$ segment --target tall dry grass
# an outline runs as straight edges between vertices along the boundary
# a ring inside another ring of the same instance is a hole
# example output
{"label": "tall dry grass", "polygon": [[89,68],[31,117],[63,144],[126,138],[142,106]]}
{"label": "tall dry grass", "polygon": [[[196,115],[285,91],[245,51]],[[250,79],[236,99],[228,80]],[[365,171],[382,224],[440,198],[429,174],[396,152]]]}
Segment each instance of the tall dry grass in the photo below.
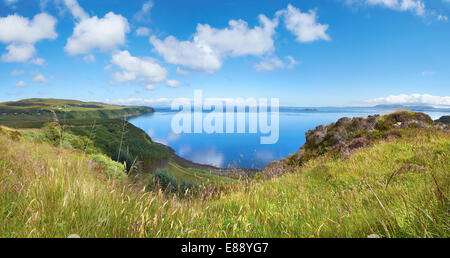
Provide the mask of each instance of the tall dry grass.
{"label": "tall dry grass", "polygon": [[82,152],[63,149],[21,138],[16,140],[4,134],[0,136],[0,220],[0,237],[66,237],[70,234],[78,234],[82,237],[363,237],[375,233],[383,237],[449,237],[449,225],[448,206],[450,174],[450,136],[448,132],[408,130],[401,139],[378,143],[371,147],[360,150],[348,157],[321,157],[309,162],[295,173],[271,180],[237,184],[233,192],[225,192],[211,199],[186,198],[180,199],[173,195],[150,192],[130,184],[125,180],[108,179],[96,165]]}

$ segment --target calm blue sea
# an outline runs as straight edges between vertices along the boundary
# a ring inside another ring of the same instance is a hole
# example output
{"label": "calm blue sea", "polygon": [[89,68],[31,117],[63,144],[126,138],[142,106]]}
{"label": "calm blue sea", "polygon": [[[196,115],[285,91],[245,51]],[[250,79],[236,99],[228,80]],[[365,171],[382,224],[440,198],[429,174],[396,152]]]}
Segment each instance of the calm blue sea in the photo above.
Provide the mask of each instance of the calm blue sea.
{"label": "calm blue sea", "polygon": [[[164,109],[156,109],[155,113],[141,116],[130,119],[131,123],[145,131],[155,141],[172,147],[180,156],[198,163],[212,165],[225,168],[230,167],[262,169],[272,161],[281,159],[297,151],[305,141],[305,132],[319,125],[325,125],[335,121],[342,117],[362,117],[374,114],[385,114],[393,111],[392,109],[362,108],[316,108],[316,111],[282,110],[279,114],[279,139],[276,144],[266,145],[260,145],[260,134],[209,134],[205,133],[197,134],[174,134],[171,129],[171,119],[177,113]],[[450,113],[446,111],[421,111],[436,119]]]}

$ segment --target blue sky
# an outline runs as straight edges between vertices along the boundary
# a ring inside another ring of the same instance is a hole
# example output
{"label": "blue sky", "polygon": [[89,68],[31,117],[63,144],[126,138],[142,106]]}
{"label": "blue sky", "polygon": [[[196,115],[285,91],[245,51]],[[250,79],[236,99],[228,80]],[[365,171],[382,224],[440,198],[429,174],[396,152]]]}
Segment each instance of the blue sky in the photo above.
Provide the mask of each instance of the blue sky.
{"label": "blue sky", "polygon": [[347,106],[401,103],[405,104],[450,105],[450,0],[318,0],[312,1],[256,0],[189,0],[120,1],[116,0],[0,0],[0,102],[35,97],[45,97],[90,100],[115,103],[157,105],[177,97],[192,98],[194,89],[202,89],[204,97],[225,98],[248,97],[278,97],[282,105],[309,106]]}

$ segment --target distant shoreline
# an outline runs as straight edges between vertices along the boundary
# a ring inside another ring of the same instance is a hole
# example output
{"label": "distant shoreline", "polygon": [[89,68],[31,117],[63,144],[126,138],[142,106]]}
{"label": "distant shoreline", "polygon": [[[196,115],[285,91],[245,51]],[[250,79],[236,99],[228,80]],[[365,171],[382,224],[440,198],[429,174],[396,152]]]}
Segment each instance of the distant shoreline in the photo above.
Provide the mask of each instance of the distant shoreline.
{"label": "distant shoreline", "polygon": [[184,158],[176,154],[175,150],[169,146],[164,144],[152,141],[157,145],[166,150],[169,154],[171,159],[175,161],[175,162],[183,167],[188,168],[192,168],[201,170],[215,174],[220,176],[233,177],[246,177],[255,175],[258,172],[263,171],[259,169],[233,168],[221,168],[210,165],[204,164],[200,164]]}

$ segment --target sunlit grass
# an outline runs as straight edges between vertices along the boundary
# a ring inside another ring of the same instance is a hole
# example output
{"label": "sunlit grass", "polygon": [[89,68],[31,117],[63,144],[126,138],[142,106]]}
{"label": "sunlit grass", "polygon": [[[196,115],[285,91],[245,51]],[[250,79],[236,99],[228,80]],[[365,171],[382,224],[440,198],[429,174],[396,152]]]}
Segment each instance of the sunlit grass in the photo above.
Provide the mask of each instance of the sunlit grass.
{"label": "sunlit grass", "polygon": [[[402,138],[386,142],[380,142],[368,148],[362,149],[348,157],[335,158],[326,156],[312,160],[296,172],[272,180],[237,182],[232,191],[224,191],[211,198],[180,198],[173,194],[149,191],[131,184],[126,180],[109,179],[83,152],[58,148],[23,137],[17,141],[0,132],[0,237],[66,237],[70,234],[78,234],[82,237],[363,237],[375,233],[382,237],[449,237],[448,199],[450,178],[450,136],[448,132],[428,130],[408,130]],[[389,177],[396,171],[401,171],[393,177],[386,188]],[[412,165],[407,169],[399,170],[406,165]]]}

